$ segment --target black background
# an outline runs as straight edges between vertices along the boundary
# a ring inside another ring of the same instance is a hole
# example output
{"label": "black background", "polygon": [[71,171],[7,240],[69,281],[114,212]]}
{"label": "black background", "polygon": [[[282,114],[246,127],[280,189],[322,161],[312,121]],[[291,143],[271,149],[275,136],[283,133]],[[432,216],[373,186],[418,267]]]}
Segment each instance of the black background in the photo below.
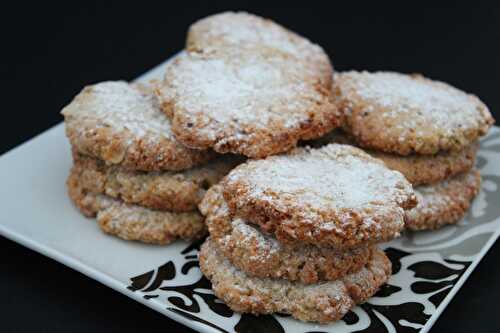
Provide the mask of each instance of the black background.
{"label": "black background", "polygon": [[[139,1],[97,5],[87,1],[74,3],[39,6],[19,1],[13,6],[1,8],[1,89],[0,154],[63,120],[58,112],[84,85],[102,80],[133,79],[183,48],[186,29],[196,19],[228,9],[244,9],[272,19],[322,45],[329,54],[336,69],[394,70],[404,72],[420,72],[429,77],[446,81],[464,90],[477,94],[490,108],[495,117],[499,120],[500,94],[500,6],[471,2],[466,6],[423,7],[419,2],[410,7],[406,1],[399,7],[378,4],[368,6],[362,2],[322,5],[312,2],[303,7],[255,2],[203,2],[185,1],[154,3]],[[189,331],[184,327],[64,266],[0,237],[0,332],[87,332],[91,331],[130,332],[158,329],[165,331]],[[444,312],[431,332],[498,332],[500,328],[497,299],[500,295],[500,244],[493,247]]]}

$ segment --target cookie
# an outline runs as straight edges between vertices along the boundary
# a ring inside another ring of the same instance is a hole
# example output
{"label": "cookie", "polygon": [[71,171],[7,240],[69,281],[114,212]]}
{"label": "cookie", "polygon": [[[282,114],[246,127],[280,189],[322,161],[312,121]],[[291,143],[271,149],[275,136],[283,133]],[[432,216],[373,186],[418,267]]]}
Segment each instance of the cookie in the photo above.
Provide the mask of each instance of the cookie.
{"label": "cookie", "polygon": [[[364,150],[370,155],[383,161],[388,168],[401,172],[406,178],[414,186],[425,184],[433,184],[444,180],[448,178],[471,170],[475,164],[476,156],[478,148],[478,144],[473,144],[460,151],[440,152],[435,155],[420,155],[414,154],[405,156],[368,149]],[[330,143],[341,143],[355,145],[355,141],[340,131],[333,131],[313,144],[319,146]]]}
{"label": "cookie", "polygon": [[276,239],[271,236],[264,234],[256,227],[239,218],[232,218],[222,195],[222,189],[220,185],[215,185],[207,193],[200,205],[200,211],[206,216],[205,220],[213,243],[224,256],[236,267],[250,276],[262,278],[277,278],[301,282],[305,284],[312,284],[328,280],[335,280],[349,274],[359,271],[370,260],[374,247],[364,247],[344,252],[333,251],[329,248],[319,248],[311,245],[298,247],[293,247],[280,244]]}
{"label": "cookie", "polygon": [[[221,39],[234,40],[234,44],[241,46],[205,50],[194,46],[195,42],[190,44],[196,51],[188,52],[176,58],[167,69],[164,80],[157,88],[157,94],[164,112],[172,119],[172,128],[178,140],[190,148],[205,149],[211,148],[220,153],[235,153],[254,158],[261,158],[289,150],[296,146],[298,140],[317,138],[340,125],[342,118],[334,104],[330,83],[323,79],[332,74],[332,69],[311,70],[300,60],[287,51],[286,40],[278,47],[245,42],[245,36],[239,36],[240,31],[246,31],[248,23],[244,23],[245,28],[240,29],[237,24]],[[204,31],[201,35],[210,40],[211,31]],[[221,35],[217,27],[214,35]]]}
{"label": "cookie", "polygon": [[213,242],[209,237],[201,248],[199,256],[200,266],[203,273],[212,283],[212,288],[215,294],[234,311],[253,314],[286,313],[300,320],[324,323],[341,319],[345,314],[357,304],[365,302],[368,298],[375,294],[379,287],[387,281],[391,274],[391,264],[389,260],[381,250],[374,251],[370,261],[359,271],[334,281],[307,285],[301,283],[275,279],[250,277],[230,264],[217,250]]}
{"label": "cookie", "polygon": [[465,93],[445,83],[428,79],[420,75],[407,75],[391,72],[374,72],[376,73],[350,71],[335,75],[334,90],[338,106],[346,116],[345,128],[356,140],[363,147],[404,155],[415,154],[433,155],[441,151],[460,151],[476,142],[481,136],[485,135],[494,122],[488,108],[476,96]]}
{"label": "cookie", "polygon": [[104,194],[111,197],[119,199],[125,202],[159,210],[167,210],[175,212],[186,212],[196,210],[207,189],[220,181],[222,177],[243,160],[234,156],[221,156],[203,165],[182,171],[168,171],[146,172],[128,170],[116,165],[108,165],[102,161],[73,152],[74,163],[73,172],[77,174],[81,187],[90,192]]}
{"label": "cookie", "polygon": [[418,205],[411,210],[407,211],[405,221],[407,229],[414,230],[430,230],[437,229],[445,225],[457,223],[465,216],[473,200],[480,190],[481,178],[480,173],[474,169],[469,172],[454,177],[437,184],[417,187],[414,189],[418,199]]}
{"label": "cookie", "polygon": [[65,117],[66,134],[72,145],[81,153],[104,161],[109,164],[122,166],[131,169],[149,171],[167,170],[176,171],[189,168],[207,161],[213,157],[213,152],[186,148],[176,140],[172,133],[169,119],[163,114],[159,108],[157,100],[149,86],[140,86],[120,81],[114,82],[104,82],[85,87],[61,112]]}
{"label": "cookie", "polygon": [[154,244],[168,244],[178,239],[192,240],[203,237],[206,233],[206,228],[203,222],[203,217],[196,211],[192,212],[176,213],[166,211],[152,210],[140,206],[128,204],[121,201],[102,194],[94,194],[83,189],[79,183],[78,175],[72,172],[67,181],[69,197],[85,216],[92,217],[96,216],[98,224],[103,231],[126,240],[132,240]]}
{"label": "cookie", "polygon": [[249,49],[273,49],[285,53],[304,66],[314,75],[318,77],[327,84],[331,84],[332,78],[332,66],[328,57],[320,46],[314,44],[305,38],[277,24],[271,20],[244,12],[224,12],[199,20],[190,26],[187,37],[186,49],[191,52],[197,52],[210,53],[227,50],[228,48]]}
{"label": "cookie", "polygon": [[262,160],[254,160],[241,164],[230,172],[222,181],[224,196],[232,213],[258,225],[264,230],[275,235],[280,242],[291,244],[295,243],[330,246],[339,250],[347,249],[391,239],[399,235],[404,226],[404,211],[416,205],[416,199],[410,183],[398,172],[390,170],[379,160],[375,159],[356,147],[337,144],[330,144],[319,149],[305,148],[297,148],[288,155],[273,156]]}
{"label": "cookie", "polygon": [[387,153],[370,150],[368,152],[370,155],[383,161],[388,168],[401,172],[413,186],[425,184],[434,184],[442,181],[459,174],[469,171],[474,167],[478,148],[478,144],[473,144],[460,151],[441,152],[435,155],[415,155],[401,156],[394,154]]}

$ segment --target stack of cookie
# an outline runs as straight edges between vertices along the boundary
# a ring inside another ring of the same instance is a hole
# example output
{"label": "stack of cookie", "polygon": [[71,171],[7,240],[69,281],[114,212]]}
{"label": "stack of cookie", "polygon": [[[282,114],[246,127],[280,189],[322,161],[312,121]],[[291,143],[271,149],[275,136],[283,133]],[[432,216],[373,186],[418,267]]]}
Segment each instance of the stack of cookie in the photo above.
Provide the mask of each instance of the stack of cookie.
{"label": "stack of cookie", "polygon": [[379,72],[373,73],[351,71],[335,75],[334,90],[338,107],[346,115],[346,123],[344,127],[347,136],[335,132],[322,142],[341,142],[359,145],[373,156],[384,161],[389,168],[399,171],[415,186],[419,205],[406,214],[406,228],[413,230],[435,229],[447,224],[457,223],[465,214],[480,188],[480,174],[474,167],[479,138],[487,133],[494,121],[487,107],[475,96],[467,94],[445,83],[430,80],[418,75],[406,75],[389,72]]}
{"label": "stack of cookie", "polygon": [[214,293],[235,311],[258,314],[280,312],[305,321],[327,322],[340,319],[352,308],[372,296],[391,274],[390,260],[374,244],[397,237],[404,226],[405,210],[413,207],[416,201],[411,184],[398,172],[390,170],[380,161],[371,157],[358,148],[347,145],[330,144],[320,148],[297,148],[290,153],[246,162],[233,169],[220,183],[209,190],[200,205],[200,211],[205,215],[210,235],[200,250],[200,267],[205,276],[211,280]]}
{"label": "stack of cookie", "polygon": [[[421,77],[389,73],[348,72],[335,75],[330,60],[321,47],[269,20],[245,13],[223,13],[200,20],[189,28],[185,51],[170,63],[163,79],[150,87],[122,82],[106,82],[87,87],[63,111],[67,134],[72,146],[74,163],[68,182],[70,197],[86,216],[96,216],[102,230],[122,238],[166,245],[177,238],[194,239],[210,233],[200,252],[200,267],[205,276],[211,280],[215,294],[236,311],[259,314],[281,312],[306,321],[328,322],[342,318],[351,308],[372,296],[391,274],[391,262],[375,244],[397,237],[406,225],[410,229],[432,229],[455,222],[464,215],[479,188],[481,176],[474,167],[478,139],[487,132],[493,120],[486,106],[477,99],[448,85]],[[242,160],[216,154],[239,154],[253,159],[234,168]],[[313,147],[295,148],[300,140],[315,140]]]}
{"label": "stack of cookie", "polygon": [[68,180],[69,196],[85,216],[96,216],[100,227],[106,232],[125,239],[158,244],[167,244],[178,238],[191,239],[202,237],[207,232],[202,218],[196,207],[208,188],[219,181],[238,161],[233,157],[216,157],[214,153],[207,150],[195,150],[187,148],[178,142],[172,134],[169,119],[160,111],[155,95],[150,87],[122,82],[103,82],[85,88],[62,112],[65,118],[66,132],[72,146],[74,164]]}

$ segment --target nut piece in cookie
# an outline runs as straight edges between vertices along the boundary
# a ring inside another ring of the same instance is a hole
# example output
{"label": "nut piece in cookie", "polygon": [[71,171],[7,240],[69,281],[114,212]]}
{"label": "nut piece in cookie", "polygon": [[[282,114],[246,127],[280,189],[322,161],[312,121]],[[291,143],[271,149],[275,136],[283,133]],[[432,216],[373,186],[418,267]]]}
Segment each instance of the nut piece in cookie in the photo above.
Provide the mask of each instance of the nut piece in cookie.
{"label": "nut piece in cookie", "polygon": [[191,240],[203,237],[207,231],[201,214],[197,211],[178,213],[149,209],[137,205],[127,204],[120,200],[114,199],[108,196],[87,191],[80,186],[78,175],[72,171],[67,181],[69,197],[85,216],[92,217],[96,217],[98,224],[103,231],[126,240],[133,240],[147,243],[165,245],[179,239]]}
{"label": "nut piece in cookie", "polygon": [[391,72],[374,72],[376,73],[350,71],[334,75],[334,92],[338,106],[346,117],[346,129],[362,147],[405,155],[413,153],[432,155],[442,151],[460,151],[474,143],[489,130],[494,121],[487,107],[476,96],[465,93],[445,83],[428,79],[420,75],[407,75]]}
{"label": "nut piece in cookie", "polygon": [[[330,80],[324,79],[333,72],[326,55],[321,49],[296,35],[292,38],[256,38],[249,30],[248,16],[243,14],[242,19],[229,19],[230,25],[223,28],[209,22],[225,18],[219,16],[202,20],[198,29],[196,25],[192,28],[188,42],[188,52],[178,57],[167,69],[164,80],[158,87],[157,92],[163,110],[172,120],[172,128],[179,141],[192,148],[204,149],[211,148],[220,153],[236,153],[255,158],[260,158],[290,150],[296,145],[298,140],[317,138],[340,125],[341,116],[333,103]],[[296,56],[297,49],[305,49],[323,59],[318,67],[312,70],[314,62],[306,62]],[[263,36],[270,25],[272,31],[280,31],[279,36],[287,31],[282,28],[276,28],[274,24],[263,24],[255,26]],[[212,45],[212,38],[218,41]]]}
{"label": "nut piece in cookie", "polygon": [[301,283],[277,279],[251,277],[235,267],[225,258],[218,251],[212,240],[208,238],[201,248],[199,256],[201,272],[212,282],[212,288],[215,294],[234,311],[254,314],[287,313],[300,320],[324,323],[335,321],[340,319],[357,304],[365,302],[368,298],[375,294],[379,287],[387,281],[391,274],[391,264],[389,260],[381,250],[375,250],[368,263],[357,272],[334,281],[306,285]]}
{"label": "nut piece in cookie", "polygon": [[254,160],[241,164],[230,172],[222,181],[224,197],[232,213],[258,225],[268,232],[273,233],[280,242],[295,244],[299,243],[335,247],[338,251],[391,239],[399,235],[404,226],[405,209],[412,208],[417,202],[411,185],[400,172],[389,170],[380,160],[373,158],[358,148],[352,146],[336,144],[330,144],[319,149],[305,148],[297,148],[288,155],[272,156],[262,160]]}
{"label": "nut piece in cookie", "polygon": [[61,112],[65,119],[66,133],[73,147],[79,152],[104,161],[109,164],[118,165],[131,169],[148,171],[163,170],[178,170],[187,169],[207,161],[213,157],[213,152],[189,149],[178,142],[172,134],[170,121],[160,110],[154,92],[147,86],[141,86],[120,81],[113,82],[109,81],[87,86]]}
{"label": "nut piece in cookie", "polygon": [[207,189],[218,182],[235,166],[243,160],[239,157],[226,155],[218,157],[203,165],[181,171],[165,171],[147,172],[130,170],[114,165],[108,165],[103,161],[82,155],[74,151],[73,156],[74,161],[73,172],[77,174],[81,187],[90,192],[102,194],[121,200],[127,203],[135,204],[149,208],[161,210],[168,210],[174,212],[186,212],[196,210]]}
{"label": "nut piece in cookie", "polygon": [[474,169],[470,171],[443,181],[436,184],[416,187],[415,191],[418,201],[418,205],[414,208],[406,212],[405,224],[407,229],[414,230],[430,230],[437,229],[445,225],[458,223],[465,215],[470,207],[472,201],[480,191],[481,179],[479,171]]}
{"label": "nut piece in cookie", "polygon": [[311,245],[294,247],[279,243],[273,236],[262,233],[257,226],[248,223],[240,218],[233,218],[222,195],[222,189],[221,185],[215,185],[208,191],[200,205],[200,211],[206,216],[205,220],[213,243],[224,256],[236,267],[250,276],[261,278],[275,278],[301,282],[307,284],[312,284],[324,281],[332,281],[351,273],[358,272],[370,259],[374,250],[373,246],[361,247],[346,251],[335,251],[330,248],[321,248]]}

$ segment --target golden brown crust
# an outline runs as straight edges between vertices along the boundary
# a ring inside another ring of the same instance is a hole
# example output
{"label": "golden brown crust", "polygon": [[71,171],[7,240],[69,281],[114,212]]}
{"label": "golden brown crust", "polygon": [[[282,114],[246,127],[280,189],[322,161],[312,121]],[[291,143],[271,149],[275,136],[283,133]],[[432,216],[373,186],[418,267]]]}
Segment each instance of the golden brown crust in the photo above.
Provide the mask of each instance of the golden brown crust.
{"label": "golden brown crust", "polygon": [[454,177],[437,184],[417,187],[415,189],[419,204],[416,207],[406,212],[405,224],[407,229],[414,230],[433,230],[449,224],[454,224],[460,221],[466,214],[473,200],[480,190],[481,178],[479,171],[475,169],[471,171]]}
{"label": "golden brown crust", "polygon": [[[187,146],[200,149],[213,148],[216,152],[241,154],[254,158],[260,158],[292,149],[298,140],[317,138],[341,124],[341,116],[333,103],[331,85],[332,69],[327,56],[322,49],[274,24],[252,15],[228,13],[207,18],[197,23],[190,29],[187,52],[176,59],[167,70],[164,81],[156,90],[164,112],[172,119],[172,128],[177,138]],[[227,21],[225,25],[218,24],[221,20]],[[262,33],[254,34],[255,28]]]}
{"label": "golden brown crust", "polygon": [[195,210],[209,187],[219,182],[222,178],[226,174],[242,160],[233,156],[222,156],[211,161],[207,164],[183,171],[175,172],[168,171],[154,172],[131,171],[118,166],[110,166],[102,161],[89,157],[84,156],[74,151],[73,153],[74,163],[73,172],[77,174],[81,186],[88,191],[107,195],[125,202],[159,210],[168,210],[174,212],[187,212]]}
{"label": "golden brown crust", "polygon": [[311,245],[298,247],[292,247],[281,244],[272,236],[264,234],[255,226],[249,225],[243,220],[231,216],[222,194],[222,189],[221,185],[216,185],[208,191],[200,205],[200,210],[205,217],[205,223],[207,224],[212,241],[221,253],[235,266],[250,276],[262,278],[277,278],[301,282],[307,284],[313,284],[322,281],[330,281],[358,271],[367,263],[374,251],[374,247],[365,247],[343,252],[334,251],[329,248],[319,248]]}
{"label": "golden brown crust", "polygon": [[364,302],[376,292],[389,278],[391,274],[391,264],[389,260],[381,250],[375,250],[370,260],[359,272],[348,275],[339,280],[307,285],[301,283],[275,279],[250,277],[230,264],[216,249],[209,237],[202,247],[199,255],[201,271],[212,283],[212,288],[217,296],[232,309],[237,312],[257,314],[284,313],[291,314],[295,319],[325,323],[335,321],[340,319],[357,304]]}
{"label": "golden brown crust", "polygon": [[404,209],[415,207],[416,201],[411,185],[400,173],[390,170],[380,161],[371,157],[360,149],[347,145],[331,144],[319,149],[299,148],[286,155],[274,156],[261,160],[248,161],[235,168],[223,179],[224,197],[232,213],[260,226],[266,232],[273,233],[280,242],[290,244],[308,244],[331,247],[341,250],[363,246],[397,237],[404,226]]}
{"label": "golden brown crust", "polygon": [[152,91],[148,86],[140,87],[121,81],[105,82],[85,87],[62,112],[65,118],[66,134],[72,145],[81,153],[105,161],[109,164],[119,165],[128,169],[150,171],[168,170],[175,171],[186,169],[205,162],[214,157],[214,153],[210,151],[194,150],[185,147],[174,138],[170,128],[170,121],[160,111]]}
{"label": "golden brown crust", "polygon": [[86,191],[80,186],[78,176],[76,173],[71,172],[67,182],[69,197],[85,216],[90,217],[96,217],[100,228],[105,232],[116,236],[126,240],[133,240],[147,243],[163,245],[168,244],[178,239],[192,240],[203,237],[207,231],[201,215],[197,211],[181,213],[175,213],[148,209],[140,206],[127,204],[119,200],[114,199],[105,195],[95,194]]}
{"label": "golden brown crust", "polygon": [[334,88],[338,107],[346,116],[345,129],[354,137],[360,146],[377,150],[405,155],[415,153],[427,155],[433,155],[441,151],[460,151],[473,144],[489,130],[494,121],[487,107],[476,96],[467,94],[445,83],[430,80],[420,75],[406,75],[388,72],[380,72],[372,73],[351,71],[335,75]]}
{"label": "golden brown crust", "polygon": [[[406,178],[414,186],[426,184],[434,184],[453,176],[470,171],[475,164],[476,156],[478,148],[478,144],[473,144],[460,151],[440,152],[435,155],[418,155],[414,154],[405,156],[368,149],[364,149],[370,155],[383,161],[388,168],[401,172]],[[338,143],[356,145],[354,139],[339,131],[333,131],[327,135],[313,142],[306,142],[315,146],[320,146],[330,143]]]}

